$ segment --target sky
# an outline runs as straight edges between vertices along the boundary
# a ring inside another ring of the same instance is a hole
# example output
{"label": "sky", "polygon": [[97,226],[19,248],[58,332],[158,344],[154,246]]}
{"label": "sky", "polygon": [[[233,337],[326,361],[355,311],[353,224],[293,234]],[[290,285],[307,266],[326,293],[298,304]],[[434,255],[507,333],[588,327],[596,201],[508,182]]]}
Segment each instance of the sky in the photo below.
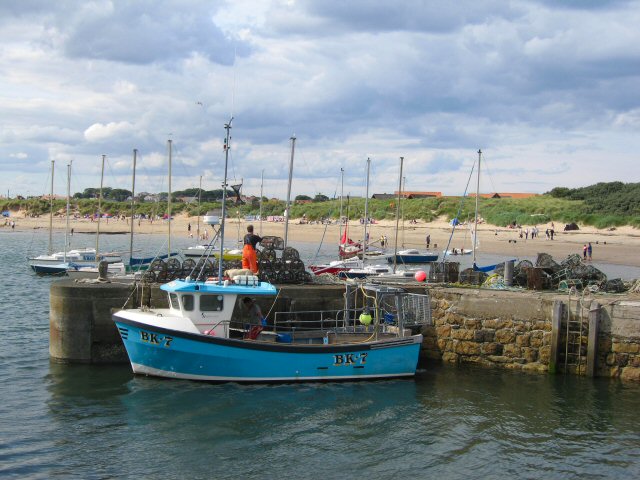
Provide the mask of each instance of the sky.
{"label": "sky", "polygon": [[138,149],[135,192],[168,191],[168,139],[172,142],[171,191],[199,186],[207,190],[221,188],[225,170],[224,127],[232,119],[227,182],[243,184],[244,194],[286,198],[292,140],[296,136],[291,195],[364,196],[367,158],[371,159],[369,194],[397,191],[402,157],[404,189],[458,195],[476,188],[470,173],[482,149],[481,192],[546,192],[555,187],[580,187],[608,181],[640,182],[640,1],[610,0],[432,0],[393,2],[358,0],[121,0],[0,1],[0,196],[37,195],[49,193],[51,162],[55,161],[54,192],[66,193],[67,164],[72,163],[71,193],[100,186],[102,155],[106,155],[104,181],[106,187],[132,189],[133,149]]}

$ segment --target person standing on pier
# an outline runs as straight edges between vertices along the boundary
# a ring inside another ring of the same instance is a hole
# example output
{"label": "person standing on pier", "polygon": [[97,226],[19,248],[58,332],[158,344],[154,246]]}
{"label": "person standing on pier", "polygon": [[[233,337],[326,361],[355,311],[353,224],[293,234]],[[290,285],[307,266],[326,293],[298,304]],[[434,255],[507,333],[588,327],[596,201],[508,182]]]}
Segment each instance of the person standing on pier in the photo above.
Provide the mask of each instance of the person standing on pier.
{"label": "person standing on pier", "polygon": [[247,225],[247,233],[244,237],[244,244],[242,256],[242,268],[251,270],[254,274],[258,274],[256,245],[262,241],[262,237],[254,234],[254,229],[253,225]]}

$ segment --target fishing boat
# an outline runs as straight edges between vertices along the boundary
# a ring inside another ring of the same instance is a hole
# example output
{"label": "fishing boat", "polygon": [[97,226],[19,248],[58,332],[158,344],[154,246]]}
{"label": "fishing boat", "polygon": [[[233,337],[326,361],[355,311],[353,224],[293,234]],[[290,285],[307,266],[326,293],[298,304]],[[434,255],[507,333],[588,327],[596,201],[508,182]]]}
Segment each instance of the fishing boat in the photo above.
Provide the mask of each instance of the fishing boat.
{"label": "fishing boat", "polygon": [[[410,376],[415,375],[422,338],[421,327],[431,324],[430,304],[428,295],[417,295],[386,286],[370,286],[346,285],[344,309],[336,311],[295,312],[290,309],[275,310],[278,292],[275,286],[252,275],[237,275],[231,278],[223,278],[222,262],[218,262],[218,277],[207,281],[175,280],[159,287],[167,294],[168,308],[150,308],[124,309],[114,313],[113,318],[123,341],[134,373],[191,380],[251,382],[368,379]],[[241,305],[247,297],[273,297],[273,304],[265,318],[246,323]],[[225,126],[225,184],[230,144],[231,119]],[[223,190],[220,243],[221,256],[224,248],[225,188]]]}
{"label": "fishing boat", "polygon": [[160,287],[168,294],[169,308],[122,310],[112,315],[123,341],[134,373],[192,380],[249,382],[371,379],[410,376],[415,375],[422,338],[421,328],[431,323],[429,296],[410,294],[399,288],[371,285],[361,286],[347,285],[345,308],[337,311],[305,312],[276,312],[262,325],[243,325],[243,321],[234,317],[243,297],[277,297],[275,286],[251,276],[242,276],[222,282],[173,281]]}

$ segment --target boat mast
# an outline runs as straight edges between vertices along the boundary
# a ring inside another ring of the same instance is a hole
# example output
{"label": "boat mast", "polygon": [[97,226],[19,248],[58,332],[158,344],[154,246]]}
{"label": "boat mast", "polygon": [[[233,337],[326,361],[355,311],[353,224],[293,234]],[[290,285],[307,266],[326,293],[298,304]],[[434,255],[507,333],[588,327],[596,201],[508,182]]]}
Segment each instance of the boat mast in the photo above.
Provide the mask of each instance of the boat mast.
{"label": "boat mast", "polygon": [[291,142],[291,155],[289,167],[289,173],[287,193],[287,199],[285,213],[285,220],[284,243],[284,248],[288,247],[287,246],[288,240],[288,228],[290,209],[290,199],[292,178],[295,147],[296,138],[295,134],[290,138]]}
{"label": "boat mast", "polygon": [[199,242],[200,240],[200,214],[201,202],[202,182],[202,174],[199,178],[199,185],[198,206],[197,227],[197,236]]}
{"label": "boat mast", "polygon": [[105,159],[106,155],[102,154],[102,160],[101,177],[99,194],[98,203],[98,217],[97,221],[96,242],[95,252],[96,258],[96,262],[98,261],[99,251],[99,239],[100,231],[101,209],[101,202],[103,194],[103,185],[104,169]]}
{"label": "boat mast", "polygon": [[53,252],[52,247],[52,242],[53,220],[53,199],[54,177],[54,170],[55,160],[51,160],[51,177],[50,200],[50,207],[49,230],[49,236],[48,255],[52,255]]}
{"label": "boat mast", "polygon": [[262,217],[263,197],[263,186],[264,172],[264,168],[261,173],[261,186],[260,191],[259,212],[260,222],[259,227],[260,235],[262,235]]}
{"label": "boat mast", "polygon": [[367,244],[367,235],[368,213],[368,204],[369,190],[370,168],[370,159],[368,156],[367,160],[366,187],[365,201],[364,224],[364,236],[362,244],[362,255],[363,265],[366,258]]}
{"label": "boat mast", "polygon": [[131,202],[131,217],[130,240],[130,258],[129,262],[131,265],[131,259],[133,255],[133,246],[134,224],[134,219],[135,209],[134,205],[135,201],[135,181],[136,167],[137,153],[137,149],[133,149],[133,172],[132,179]]}
{"label": "boat mast", "polygon": [[171,194],[172,164],[172,141],[170,138],[168,141],[169,164],[168,177],[168,202],[167,206],[168,222],[168,259],[171,255]]}
{"label": "boat mast", "polygon": [[226,131],[226,135],[224,147],[225,153],[225,160],[224,177],[222,187],[222,204],[220,226],[219,234],[220,236],[220,255],[218,261],[218,284],[222,284],[223,280],[223,267],[224,245],[224,232],[226,208],[226,191],[227,183],[228,161],[230,146],[230,131],[233,119],[232,116],[228,123],[224,125]]}
{"label": "boat mast", "polygon": [[396,209],[396,223],[395,232],[394,249],[394,253],[393,272],[396,273],[397,263],[397,254],[398,238],[398,234],[400,214],[400,206],[402,191],[403,159],[404,161],[404,157],[400,157],[400,165],[399,180],[397,200]]}
{"label": "boat mast", "polygon": [[70,202],[70,187],[71,165],[72,161],[71,160],[67,167],[67,193],[66,216],[65,240],[65,244],[63,262],[66,263],[66,255],[69,242],[69,224]]}
{"label": "boat mast", "polygon": [[474,229],[472,250],[473,254],[473,266],[476,267],[476,255],[477,233],[478,217],[479,201],[480,179],[481,157],[482,153],[480,149],[478,151],[478,160],[477,179],[477,183],[475,205],[475,212]]}

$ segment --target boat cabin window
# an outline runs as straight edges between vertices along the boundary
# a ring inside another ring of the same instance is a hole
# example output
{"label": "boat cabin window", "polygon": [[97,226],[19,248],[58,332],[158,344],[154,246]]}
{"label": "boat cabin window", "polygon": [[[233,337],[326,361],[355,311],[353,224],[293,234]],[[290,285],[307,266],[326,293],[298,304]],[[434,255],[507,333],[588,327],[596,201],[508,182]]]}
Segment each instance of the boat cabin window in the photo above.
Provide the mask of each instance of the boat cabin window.
{"label": "boat cabin window", "polygon": [[221,311],[223,308],[223,295],[200,295],[200,311]]}
{"label": "boat cabin window", "polygon": [[169,293],[170,307],[171,308],[175,309],[179,309],[178,296],[174,293]]}
{"label": "boat cabin window", "polygon": [[193,295],[188,294],[186,295],[182,295],[182,301],[183,309],[186,311],[193,311],[194,309],[194,299]]}

